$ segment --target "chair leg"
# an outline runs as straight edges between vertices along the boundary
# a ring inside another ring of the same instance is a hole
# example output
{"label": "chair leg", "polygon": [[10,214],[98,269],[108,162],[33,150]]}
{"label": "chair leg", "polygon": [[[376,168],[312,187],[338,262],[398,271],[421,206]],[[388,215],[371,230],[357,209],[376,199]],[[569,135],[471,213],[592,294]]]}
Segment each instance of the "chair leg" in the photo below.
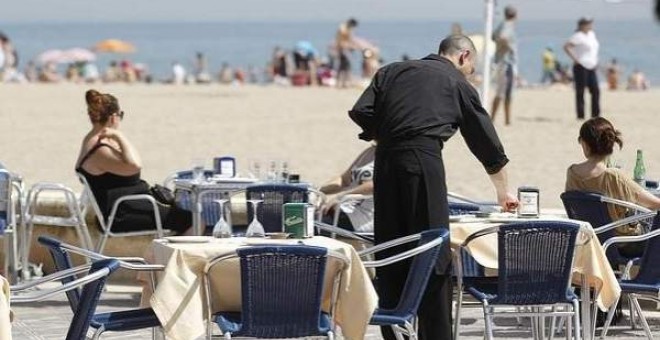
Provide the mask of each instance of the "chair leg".
{"label": "chair leg", "polygon": [[615,314],[617,305],[620,300],[620,296],[610,308],[608,311],[607,317],[601,332],[601,339],[603,339],[606,337],[607,333],[612,321]]}
{"label": "chair leg", "polygon": [[415,324],[412,324],[407,322],[405,325],[408,334],[408,338],[411,340],[417,340],[418,338],[417,334],[417,330],[415,326]]}
{"label": "chair leg", "polygon": [[579,302],[576,300],[573,301],[573,306],[574,334],[574,338],[575,340],[579,340],[581,339],[580,318],[580,311]]}
{"label": "chair leg", "polygon": [[631,328],[633,330],[637,329],[637,324],[636,315],[631,297],[628,294],[627,298],[630,318]]}
{"label": "chair leg", "polygon": [[461,313],[463,294],[462,289],[460,286],[457,294],[456,311],[454,319],[454,321],[453,340],[458,340],[460,328],[461,317]]}
{"label": "chair leg", "polygon": [[492,340],[493,338],[492,325],[492,312],[491,307],[489,307],[487,302],[483,300],[484,323],[485,321],[485,338],[488,340]]}
{"label": "chair leg", "polygon": [[327,335],[328,339],[329,340],[334,340],[334,333],[333,331],[329,331]]}
{"label": "chair leg", "polygon": [[96,329],[92,337],[92,340],[97,340],[99,339],[101,335],[105,330],[103,327],[98,327],[100,328]]}
{"label": "chair leg", "polygon": [[648,323],[639,304],[637,297],[635,294],[630,294],[630,297],[633,303],[634,307],[634,308],[637,312],[645,332],[648,339],[651,340],[653,339],[653,336],[650,330],[649,324]]}

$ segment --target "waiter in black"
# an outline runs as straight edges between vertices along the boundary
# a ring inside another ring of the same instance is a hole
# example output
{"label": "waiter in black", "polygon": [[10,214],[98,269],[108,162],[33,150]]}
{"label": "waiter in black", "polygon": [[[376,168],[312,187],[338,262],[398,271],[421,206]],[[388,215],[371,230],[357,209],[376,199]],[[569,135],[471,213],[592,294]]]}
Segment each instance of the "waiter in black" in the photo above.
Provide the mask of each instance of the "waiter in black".
{"label": "waiter in black", "polygon": [[[471,151],[484,166],[495,187],[499,204],[507,210],[515,209],[518,200],[509,192],[505,167],[508,160],[487,112],[482,106],[477,92],[466,79],[466,75],[473,73],[476,51],[471,39],[461,35],[452,35],[441,41],[438,54],[432,54],[420,60],[413,60],[389,64],[378,71],[373,80],[348,115],[363,129],[360,139],[377,141],[374,175],[374,196],[375,212],[374,223],[376,244],[433,228],[449,228],[448,207],[444,168],[441,152],[444,143],[459,129]],[[452,292],[450,272],[451,254],[449,247],[445,247],[437,266],[436,275],[432,275],[418,312],[420,340],[452,340]],[[380,308],[395,308],[406,280],[410,261],[380,268],[377,272]],[[381,329],[385,339],[396,339],[388,326]],[[399,248],[379,255],[386,258],[403,250]]]}

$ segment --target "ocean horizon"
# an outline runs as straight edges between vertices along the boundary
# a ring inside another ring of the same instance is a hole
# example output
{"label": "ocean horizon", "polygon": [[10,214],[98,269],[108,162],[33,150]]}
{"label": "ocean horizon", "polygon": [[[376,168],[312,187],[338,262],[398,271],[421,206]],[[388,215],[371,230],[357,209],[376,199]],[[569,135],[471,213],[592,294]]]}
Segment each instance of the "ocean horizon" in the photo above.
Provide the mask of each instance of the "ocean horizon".
{"label": "ocean horizon", "polygon": [[[298,40],[308,40],[325,56],[339,23],[332,21],[295,21],[173,22],[156,21],[152,22],[113,22],[91,23],[82,22],[12,23],[0,24],[0,30],[9,36],[18,51],[21,69],[45,50],[81,47],[89,48],[102,39],[115,38],[130,41],[138,48],[133,54],[98,54],[96,63],[103,71],[111,61],[126,59],[147,65],[155,80],[163,80],[170,76],[172,63],[176,61],[191,71],[196,51],[204,53],[208,60],[209,70],[215,77],[223,63],[244,69],[250,66],[263,70],[276,45],[290,51]],[[600,64],[602,68],[615,57],[622,69],[621,84],[635,68],[643,71],[653,84],[660,84],[660,69],[657,57],[660,53],[660,26],[650,19],[646,20],[595,20],[594,28],[600,43]],[[436,51],[439,41],[448,34],[454,22],[461,23],[465,34],[483,34],[483,22],[479,20],[436,20],[432,21],[388,20],[375,21],[361,20],[354,34],[378,45],[384,63],[399,61],[404,54],[412,58],[420,58]],[[575,30],[576,20],[542,20],[526,21],[522,19],[517,24],[520,75],[529,83],[539,83],[541,76],[541,54],[546,47],[553,48],[560,62],[568,65],[569,61],[561,46]],[[359,73],[359,53],[353,53],[353,73]]]}

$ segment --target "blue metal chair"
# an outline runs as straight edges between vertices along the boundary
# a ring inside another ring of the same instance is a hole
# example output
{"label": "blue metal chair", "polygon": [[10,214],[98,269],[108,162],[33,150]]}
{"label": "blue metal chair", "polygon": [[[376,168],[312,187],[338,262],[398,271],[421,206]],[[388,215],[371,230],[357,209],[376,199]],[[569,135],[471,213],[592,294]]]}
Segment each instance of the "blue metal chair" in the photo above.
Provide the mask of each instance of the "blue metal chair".
{"label": "blue metal chair", "polygon": [[442,228],[426,230],[421,233],[404,237],[380,244],[360,252],[361,257],[369,256],[383,250],[417,241],[417,246],[411,249],[384,259],[372,261],[363,261],[364,266],[368,268],[375,268],[389,265],[413,257],[406,281],[396,308],[392,309],[377,308],[370,321],[370,325],[390,326],[399,340],[405,335],[416,340],[417,334],[414,320],[430,277],[435,267],[441,248],[448,246],[449,230]]}
{"label": "blue metal chair", "polygon": [[[98,339],[103,332],[108,331],[115,331],[120,332],[148,328],[156,328],[161,326],[159,321],[151,308],[141,308],[135,309],[101,313],[90,315],[90,326],[96,330],[92,339]],[[38,240],[40,244],[47,247],[54,261],[55,267],[58,271],[66,271],[72,268],[70,253],[74,253],[88,257],[97,260],[105,260],[112,259],[117,260],[120,267],[131,270],[143,270],[152,272],[155,271],[163,270],[163,266],[159,265],[146,265],[144,260],[140,258],[112,258],[64,243],[56,239],[46,236],[39,236]],[[83,298],[82,293],[79,289],[74,289],[66,292],[69,303],[75,314]],[[74,278],[66,277],[61,280],[63,284],[71,283]]]}
{"label": "blue metal chair", "polygon": [[[618,227],[638,223],[645,223],[652,219],[656,214],[648,209],[632,203],[611,198],[595,193],[576,191],[568,191],[561,194],[561,198],[569,218],[589,222],[602,243],[615,236],[615,229]],[[619,251],[617,247],[612,247],[607,250],[606,255],[610,263],[616,268],[621,265],[625,265],[630,261],[634,259],[623,256]],[[637,214],[617,221],[612,221],[608,211],[608,204],[610,204],[629,209]]]}
{"label": "blue metal chair", "polygon": [[449,216],[460,215],[473,214],[480,211],[480,206],[476,204],[459,202],[449,202]]}
{"label": "blue metal chair", "polygon": [[[272,183],[260,184],[251,185],[246,188],[246,199],[261,199],[264,201],[259,204],[257,217],[263,226],[266,232],[283,232],[282,217],[282,206],[286,203],[308,203],[310,200],[310,190],[307,185],[299,184]],[[248,205],[248,221],[252,220],[254,213],[253,205]]]}
{"label": "blue metal chair", "polygon": [[[635,321],[634,313],[636,313],[642,324],[648,339],[653,339],[649,325],[638,301],[640,299],[660,302],[660,266],[656,263],[660,257],[660,237],[656,237],[660,234],[660,214],[656,214],[653,223],[652,231],[646,234],[637,236],[625,236],[613,237],[607,240],[602,246],[607,250],[612,246],[619,243],[646,241],[646,245],[644,253],[639,262],[639,270],[637,276],[631,280],[628,272],[630,268],[629,266],[619,282],[623,294],[627,294],[628,298],[628,302],[631,307],[631,312],[630,319],[633,326]],[[614,309],[616,305],[615,303],[609,312],[601,334],[601,339],[606,336],[614,315]]]}
{"label": "blue metal chair", "polygon": [[[94,323],[95,311],[98,304],[100,295],[104,288],[108,276],[120,267],[119,261],[114,259],[104,259],[82,267],[59,272],[24,285],[11,287],[11,303],[23,303],[39,301],[46,299],[54,295],[64,292],[68,294],[73,291],[77,291],[78,301],[74,309],[74,314],[65,339],[68,340],[75,340],[86,339],[87,333],[90,327]],[[62,280],[63,285],[58,287],[44,290],[28,291],[46,282],[51,282],[54,280]],[[75,280],[74,275],[85,271],[89,268],[88,274]],[[26,293],[18,293],[26,290]]]}
{"label": "blue metal chair", "polygon": [[[512,311],[505,310],[498,313],[514,316],[572,316],[575,330],[575,338],[579,339],[580,328],[578,298],[571,290],[571,277],[576,241],[581,225],[575,223],[556,221],[531,221],[507,224],[483,230],[472,235],[466,239],[461,248],[467,248],[470,242],[477,238],[494,233],[498,233],[498,274],[497,285],[474,285],[466,284],[468,292],[483,304],[486,338],[493,339],[492,325],[496,307],[531,307],[531,311],[516,309]],[[540,318],[540,328],[533,327],[532,332],[542,332],[544,318]],[[557,311],[554,307],[564,305],[568,308],[564,311]],[[543,307],[553,307],[550,311]]]}
{"label": "blue metal chair", "polygon": [[23,241],[20,237],[18,228],[22,221],[22,212],[23,208],[22,203],[22,181],[21,177],[0,167],[0,236],[4,241],[4,260],[3,269],[5,274],[13,284],[18,281],[20,256],[19,253],[19,241]]}
{"label": "blue metal chair", "polygon": [[[336,297],[336,287],[341,280],[341,275],[348,263],[348,259],[321,247],[296,245],[292,246],[260,246],[239,248],[236,254],[219,256],[208,263],[205,269],[205,280],[207,315],[209,321],[207,325],[207,339],[212,338],[212,322],[217,324],[227,340],[233,336],[267,338],[289,338],[311,336],[326,336],[330,339],[334,339],[334,323],[332,319]],[[211,310],[211,283],[213,279],[213,268],[216,264],[236,257],[240,258],[242,311],[238,312],[221,312],[213,314]],[[328,258],[338,259],[339,266],[327,266],[338,270],[332,274],[335,283],[331,292],[332,299],[330,313],[321,311],[326,264],[330,262]]]}

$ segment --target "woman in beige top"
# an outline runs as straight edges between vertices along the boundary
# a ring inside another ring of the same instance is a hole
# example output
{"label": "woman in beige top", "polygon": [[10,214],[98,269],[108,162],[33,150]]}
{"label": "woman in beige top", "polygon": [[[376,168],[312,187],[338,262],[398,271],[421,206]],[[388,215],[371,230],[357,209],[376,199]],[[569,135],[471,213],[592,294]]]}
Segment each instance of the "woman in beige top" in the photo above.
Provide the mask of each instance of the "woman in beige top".
{"label": "woman in beige top", "polygon": [[[618,144],[621,149],[623,143],[620,132],[607,120],[601,117],[597,117],[587,120],[581,127],[578,140],[583,150],[586,161],[568,167],[565,191],[573,190],[595,192],[613,198],[630,202],[655,210],[660,209],[660,199],[649,193],[635,182],[628,176],[616,168],[607,168],[606,163],[607,158],[612,154],[614,145]],[[627,212],[625,208],[610,205],[608,209],[611,219],[616,220],[623,218]],[[624,226],[617,229],[617,235],[634,235],[639,233],[639,229],[634,226]]]}

